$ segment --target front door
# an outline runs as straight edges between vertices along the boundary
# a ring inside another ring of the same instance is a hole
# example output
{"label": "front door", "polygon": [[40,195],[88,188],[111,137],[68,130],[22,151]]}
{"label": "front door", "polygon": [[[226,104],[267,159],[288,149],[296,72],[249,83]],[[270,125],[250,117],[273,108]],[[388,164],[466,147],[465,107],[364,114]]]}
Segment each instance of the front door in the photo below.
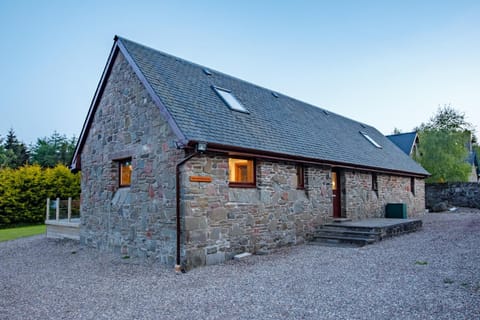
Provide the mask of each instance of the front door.
{"label": "front door", "polygon": [[340,192],[341,188],[340,183],[340,176],[339,172],[335,170],[336,171],[332,171],[332,192],[333,212],[333,218],[340,218],[341,216],[341,203]]}

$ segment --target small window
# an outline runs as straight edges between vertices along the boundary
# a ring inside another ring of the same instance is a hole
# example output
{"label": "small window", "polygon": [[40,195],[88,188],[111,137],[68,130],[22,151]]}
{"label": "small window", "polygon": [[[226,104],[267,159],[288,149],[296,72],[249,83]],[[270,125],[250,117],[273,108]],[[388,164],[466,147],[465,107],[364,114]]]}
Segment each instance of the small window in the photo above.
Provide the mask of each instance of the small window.
{"label": "small window", "polygon": [[231,186],[250,187],[255,186],[255,167],[254,160],[245,159],[229,158],[229,181]]}
{"label": "small window", "polygon": [[378,148],[382,148],[382,146],[376,142],[373,138],[370,137],[367,133],[360,131],[361,134],[372,144],[376,147]]}
{"label": "small window", "polygon": [[378,191],[378,178],[376,173],[372,173],[372,190],[374,191]]}
{"label": "small window", "polygon": [[131,184],[132,166],[131,162],[131,158],[127,159],[126,159],[118,161],[119,165],[119,187],[129,187]]}
{"label": "small window", "polygon": [[412,177],[410,179],[410,190],[413,195],[415,195],[415,179],[416,178]]}
{"label": "small window", "polygon": [[297,189],[305,189],[305,171],[304,166],[300,164],[301,165],[297,165]]}
{"label": "small window", "polygon": [[249,113],[247,109],[241,104],[229,90],[213,86],[213,88],[215,91],[229,108],[235,111],[237,111],[245,113]]}

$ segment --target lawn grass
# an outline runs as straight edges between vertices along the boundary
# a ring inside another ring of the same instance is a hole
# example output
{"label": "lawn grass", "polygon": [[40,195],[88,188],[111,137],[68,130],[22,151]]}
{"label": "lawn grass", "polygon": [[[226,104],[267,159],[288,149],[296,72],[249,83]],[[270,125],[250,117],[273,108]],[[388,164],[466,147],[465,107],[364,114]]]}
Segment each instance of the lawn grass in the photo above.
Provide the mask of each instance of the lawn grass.
{"label": "lawn grass", "polygon": [[20,227],[14,228],[4,229],[0,229],[0,242],[5,241],[17,239],[19,238],[42,234],[46,232],[46,226],[44,225],[35,225],[33,226]]}

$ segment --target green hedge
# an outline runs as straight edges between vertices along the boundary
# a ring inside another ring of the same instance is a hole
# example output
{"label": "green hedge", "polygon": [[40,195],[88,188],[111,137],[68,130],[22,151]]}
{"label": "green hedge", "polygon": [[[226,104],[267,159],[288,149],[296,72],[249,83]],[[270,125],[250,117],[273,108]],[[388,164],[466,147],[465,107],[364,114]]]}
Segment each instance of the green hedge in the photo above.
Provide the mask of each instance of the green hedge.
{"label": "green hedge", "polygon": [[0,228],[16,225],[42,223],[45,219],[46,200],[48,197],[65,199],[69,197],[76,199],[80,197],[80,173],[75,174],[71,173],[69,169],[63,165],[57,165],[56,167],[43,169],[37,165],[28,165],[16,169],[4,168],[0,170]]}

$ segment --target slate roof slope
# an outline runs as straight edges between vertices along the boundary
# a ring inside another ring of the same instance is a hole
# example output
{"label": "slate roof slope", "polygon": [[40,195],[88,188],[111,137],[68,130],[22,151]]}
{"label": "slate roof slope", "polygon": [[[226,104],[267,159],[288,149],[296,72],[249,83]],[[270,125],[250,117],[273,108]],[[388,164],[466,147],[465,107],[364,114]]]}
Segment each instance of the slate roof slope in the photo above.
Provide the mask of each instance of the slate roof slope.
{"label": "slate roof slope", "polygon": [[[373,127],[352,120],[281,94],[275,97],[272,91],[211,69],[211,75],[206,74],[203,66],[189,62],[120,37],[115,38],[127,52],[165,107],[180,131],[188,141],[204,141],[209,143],[243,148],[280,154],[351,165],[384,169],[419,175],[428,175],[427,171],[403,153],[389,140]],[[216,86],[230,90],[233,94],[249,112],[248,114],[230,110],[215,92],[212,86]],[[378,149],[359,132],[365,132],[383,147]]]}
{"label": "slate roof slope", "polygon": [[467,160],[469,164],[474,165],[478,165],[478,160],[477,155],[475,151],[470,151],[468,155],[468,156]]}
{"label": "slate roof slope", "polygon": [[405,154],[410,155],[410,154],[415,143],[417,137],[417,133],[415,131],[413,132],[396,134],[385,136],[389,139],[402,150]]}

